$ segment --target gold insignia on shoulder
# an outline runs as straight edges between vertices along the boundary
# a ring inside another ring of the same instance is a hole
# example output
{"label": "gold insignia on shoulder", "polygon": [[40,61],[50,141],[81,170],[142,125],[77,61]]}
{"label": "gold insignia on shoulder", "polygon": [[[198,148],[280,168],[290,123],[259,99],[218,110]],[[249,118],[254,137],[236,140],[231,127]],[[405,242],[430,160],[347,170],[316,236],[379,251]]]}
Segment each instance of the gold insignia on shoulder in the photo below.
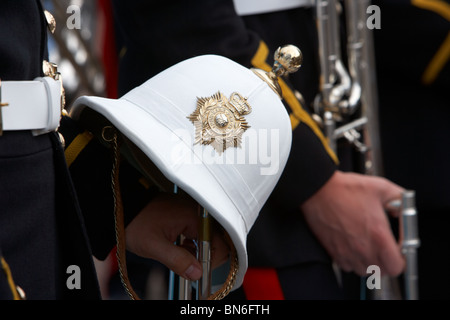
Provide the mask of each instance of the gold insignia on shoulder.
{"label": "gold insignia on shoulder", "polygon": [[220,155],[229,147],[240,147],[243,133],[250,127],[243,116],[249,114],[252,110],[246,98],[242,97],[239,93],[232,93],[229,99],[219,91],[210,97],[202,98],[197,98],[197,105],[196,109],[191,115],[187,117],[195,126],[195,139],[194,144],[200,143],[206,145],[211,145]]}

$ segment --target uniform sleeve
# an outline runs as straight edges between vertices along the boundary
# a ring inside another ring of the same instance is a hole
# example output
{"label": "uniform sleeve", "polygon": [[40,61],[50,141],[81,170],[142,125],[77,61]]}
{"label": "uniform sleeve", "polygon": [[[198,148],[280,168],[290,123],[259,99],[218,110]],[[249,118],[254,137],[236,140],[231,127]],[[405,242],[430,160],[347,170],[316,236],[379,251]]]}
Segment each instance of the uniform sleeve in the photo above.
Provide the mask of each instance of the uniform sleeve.
{"label": "uniform sleeve", "polygon": [[158,73],[179,62],[192,57],[205,54],[218,54],[229,58],[246,66],[250,66],[250,61],[259,44],[259,37],[255,34],[246,30],[244,23],[240,17],[236,15],[232,0],[208,0],[186,1],[182,0],[166,1],[132,0],[128,1],[112,0],[119,55],[119,92],[121,96]]}

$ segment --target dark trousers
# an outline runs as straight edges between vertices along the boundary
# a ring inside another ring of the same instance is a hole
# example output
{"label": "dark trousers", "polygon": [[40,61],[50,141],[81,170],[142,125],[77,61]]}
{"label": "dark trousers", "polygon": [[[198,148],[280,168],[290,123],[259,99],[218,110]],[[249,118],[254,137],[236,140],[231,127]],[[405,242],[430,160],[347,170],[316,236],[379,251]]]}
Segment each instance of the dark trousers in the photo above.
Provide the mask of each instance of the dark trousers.
{"label": "dark trousers", "polygon": [[57,248],[55,218],[55,173],[52,143],[48,135],[33,137],[30,132],[5,132],[0,138],[0,245],[3,257],[9,265],[15,283],[22,288],[29,299],[54,299],[56,294],[56,264]]}

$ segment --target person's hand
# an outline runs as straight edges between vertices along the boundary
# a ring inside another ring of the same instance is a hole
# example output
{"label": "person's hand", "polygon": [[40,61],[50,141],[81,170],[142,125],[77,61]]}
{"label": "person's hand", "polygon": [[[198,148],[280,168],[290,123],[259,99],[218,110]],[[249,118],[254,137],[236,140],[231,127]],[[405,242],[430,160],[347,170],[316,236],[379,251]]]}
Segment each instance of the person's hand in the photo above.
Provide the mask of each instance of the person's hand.
{"label": "person's hand", "polygon": [[[310,198],[301,205],[306,220],[313,232],[340,268],[348,272],[353,271],[361,276],[367,275],[367,268],[370,264],[379,266],[382,274],[397,276],[404,270],[405,262],[391,229],[385,209],[390,201],[401,197],[402,188],[384,178],[336,171],[327,183]],[[391,214],[398,217],[398,212],[392,211]]]}
{"label": "person's hand", "polygon": [[[184,247],[175,245],[178,236],[182,234],[188,239],[196,239],[198,234],[199,221],[198,204],[191,199],[179,195],[171,194],[161,193],[150,202],[130,223],[126,229],[126,237],[127,249],[134,253],[143,257],[154,259],[162,263],[179,275],[187,279],[194,280],[200,279],[202,274],[202,267],[195,257],[192,252],[195,248],[191,245],[193,241],[187,241],[188,245]],[[223,263],[228,259],[229,249],[224,240],[221,231],[216,228],[212,233],[212,244],[211,257],[212,269]]]}

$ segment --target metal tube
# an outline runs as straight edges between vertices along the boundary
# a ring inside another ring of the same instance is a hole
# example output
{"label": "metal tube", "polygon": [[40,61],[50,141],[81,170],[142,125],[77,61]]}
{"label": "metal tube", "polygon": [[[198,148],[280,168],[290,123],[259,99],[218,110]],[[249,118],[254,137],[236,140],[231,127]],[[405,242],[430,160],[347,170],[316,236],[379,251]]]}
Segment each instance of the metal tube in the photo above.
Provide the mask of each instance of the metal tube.
{"label": "metal tube", "polygon": [[323,125],[324,123],[324,131],[327,138],[328,136],[328,142],[331,149],[336,153],[337,151],[337,139],[335,138],[336,122],[333,117],[333,113],[329,111],[325,111],[324,114]]}
{"label": "metal tube", "polygon": [[405,298],[408,300],[415,300],[419,299],[418,276],[418,260],[417,249],[420,245],[420,240],[418,234],[418,230],[417,211],[415,205],[415,192],[411,190],[403,192],[402,203],[402,229],[403,233],[402,250],[406,260],[406,267],[404,275],[405,291]]}
{"label": "metal tube", "polygon": [[211,279],[212,275],[211,262],[211,224],[210,217],[208,211],[204,208],[202,208],[200,216],[200,223],[198,245],[198,259],[202,265],[202,278],[198,280],[197,293],[197,300],[206,300],[211,294]]}
{"label": "metal tube", "polygon": [[[170,270],[169,281],[169,289],[168,300],[192,300],[192,286],[191,281],[175,274],[172,270]],[[176,245],[182,245],[185,238],[181,236],[176,240]]]}
{"label": "metal tube", "polygon": [[321,74],[320,83],[323,102],[329,108],[331,90],[336,82],[336,76],[335,65],[337,57],[337,51],[331,40],[330,31],[332,27],[334,19],[331,17],[329,12],[332,7],[328,1],[318,0],[316,4],[316,11],[318,32],[319,50],[319,54],[321,70]]}
{"label": "metal tube", "polygon": [[[175,274],[172,270],[170,270],[169,281],[169,295],[168,300],[192,300],[192,286],[191,281]],[[184,235],[180,235],[177,240],[175,244],[178,245],[182,245],[185,239]],[[174,184],[174,188],[173,190],[174,194],[178,194],[178,186]]]}
{"label": "metal tube", "polygon": [[[211,256],[211,218],[207,210],[199,206],[199,233],[197,241],[197,258],[202,265],[202,277],[197,281],[196,300],[206,300],[211,296],[212,279]],[[192,300],[192,282],[189,280],[177,275],[172,271],[170,271],[169,284],[169,300]],[[185,239],[184,236],[180,236],[177,240],[177,245],[181,245]],[[174,193],[177,193],[177,188],[175,185]]]}
{"label": "metal tube", "polygon": [[[178,276],[178,300],[191,300],[192,298],[192,286],[191,281],[180,276],[179,278]],[[184,236],[180,236],[180,244],[183,244],[185,237]]]}

